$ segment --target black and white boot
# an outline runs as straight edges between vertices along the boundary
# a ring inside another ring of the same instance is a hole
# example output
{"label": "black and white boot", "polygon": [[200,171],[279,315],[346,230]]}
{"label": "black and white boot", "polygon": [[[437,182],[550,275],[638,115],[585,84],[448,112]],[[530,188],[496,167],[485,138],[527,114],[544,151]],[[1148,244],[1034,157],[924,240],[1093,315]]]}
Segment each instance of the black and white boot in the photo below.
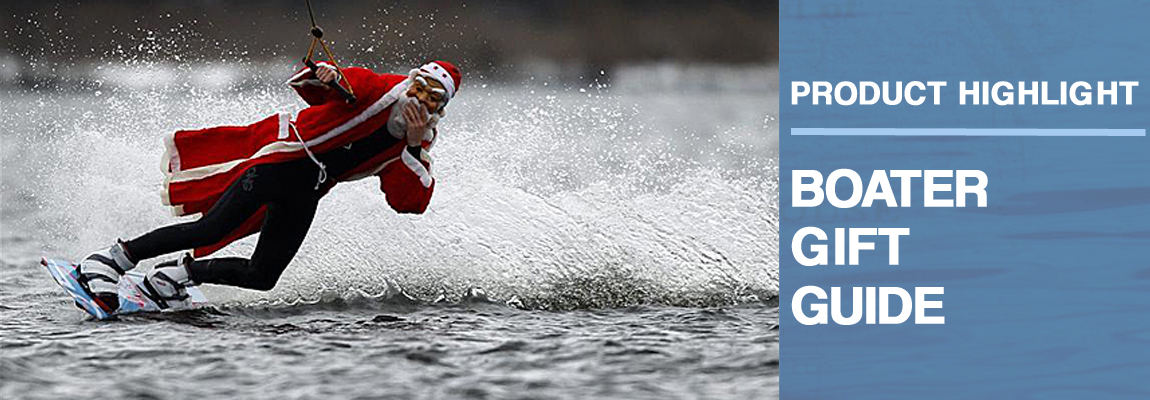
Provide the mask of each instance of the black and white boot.
{"label": "black and white boot", "polygon": [[131,261],[121,242],[117,242],[109,248],[97,251],[89,255],[82,260],[79,267],[79,283],[105,312],[112,314],[119,308],[118,284],[122,275],[135,267],[135,263]]}
{"label": "black and white boot", "polygon": [[144,286],[150,296],[160,307],[166,309],[177,303],[190,298],[185,287],[198,285],[191,279],[188,267],[194,259],[190,254],[186,253],[178,260],[169,261],[156,265],[152,271],[147,274],[144,280]]}

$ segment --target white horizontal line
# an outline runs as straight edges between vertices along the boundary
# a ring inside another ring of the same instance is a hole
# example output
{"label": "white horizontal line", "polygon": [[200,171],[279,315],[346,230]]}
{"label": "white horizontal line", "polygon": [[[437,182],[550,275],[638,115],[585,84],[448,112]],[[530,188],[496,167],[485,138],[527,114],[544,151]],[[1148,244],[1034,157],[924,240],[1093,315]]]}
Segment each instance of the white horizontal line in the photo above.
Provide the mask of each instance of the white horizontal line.
{"label": "white horizontal line", "polygon": [[791,136],[1050,136],[1073,137],[1124,136],[1146,136],[1146,129],[1009,129],[1001,128],[975,129],[953,128],[791,128]]}

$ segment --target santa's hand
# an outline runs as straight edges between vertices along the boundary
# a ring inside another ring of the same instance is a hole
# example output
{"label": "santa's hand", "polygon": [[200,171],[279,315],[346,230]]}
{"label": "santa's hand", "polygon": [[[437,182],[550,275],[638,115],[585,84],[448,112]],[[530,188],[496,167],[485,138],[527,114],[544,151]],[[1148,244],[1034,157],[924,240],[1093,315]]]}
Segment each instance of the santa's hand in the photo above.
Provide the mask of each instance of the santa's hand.
{"label": "santa's hand", "polygon": [[430,126],[430,120],[429,115],[425,107],[420,102],[411,102],[406,104],[402,111],[406,122],[406,140],[408,146],[420,146],[425,135]]}
{"label": "santa's hand", "polygon": [[339,74],[335,67],[326,64],[322,64],[317,67],[315,74],[316,78],[325,84],[331,83],[339,78]]}

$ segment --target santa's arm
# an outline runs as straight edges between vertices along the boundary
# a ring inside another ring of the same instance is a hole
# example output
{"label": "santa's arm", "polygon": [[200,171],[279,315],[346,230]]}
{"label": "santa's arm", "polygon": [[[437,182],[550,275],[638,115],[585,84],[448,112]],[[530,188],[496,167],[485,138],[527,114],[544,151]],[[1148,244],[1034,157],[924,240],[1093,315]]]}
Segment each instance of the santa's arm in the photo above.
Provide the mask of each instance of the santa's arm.
{"label": "santa's arm", "polygon": [[398,160],[390,163],[378,174],[381,184],[381,189],[385,194],[388,203],[397,213],[423,213],[427,208],[434,190],[435,180],[430,174],[431,160],[427,150],[420,146],[410,146],[403,150]]}
{"label": "santa's arm", "polygon": [[[341,98],[337,92],[319,80],[313,71],[306,67],[300,70],[287,81],[287,84],[293,88],[309,105],[318,105]],[[326,62],[316,62],[318,68],[335,68],[334,66]]]}

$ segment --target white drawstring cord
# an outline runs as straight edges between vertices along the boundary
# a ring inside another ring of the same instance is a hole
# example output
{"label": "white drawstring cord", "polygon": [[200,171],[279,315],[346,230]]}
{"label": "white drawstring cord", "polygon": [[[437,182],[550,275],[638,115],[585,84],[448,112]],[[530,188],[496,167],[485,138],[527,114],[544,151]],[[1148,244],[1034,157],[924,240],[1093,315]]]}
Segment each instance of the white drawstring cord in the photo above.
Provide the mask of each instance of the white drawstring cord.
{"label": "white drawstring cord", "polygon": [[325,182],[327,178],[326,167],[323,163],[318,160],[310,150],[308,146],[301,136],[293,121],[289,121],[288,123],[290,128],[294,133],[297,139],[303,147],[307,156],[318,166],[320,170],[316,185],[314,189],[318,190],[321,184]]}

